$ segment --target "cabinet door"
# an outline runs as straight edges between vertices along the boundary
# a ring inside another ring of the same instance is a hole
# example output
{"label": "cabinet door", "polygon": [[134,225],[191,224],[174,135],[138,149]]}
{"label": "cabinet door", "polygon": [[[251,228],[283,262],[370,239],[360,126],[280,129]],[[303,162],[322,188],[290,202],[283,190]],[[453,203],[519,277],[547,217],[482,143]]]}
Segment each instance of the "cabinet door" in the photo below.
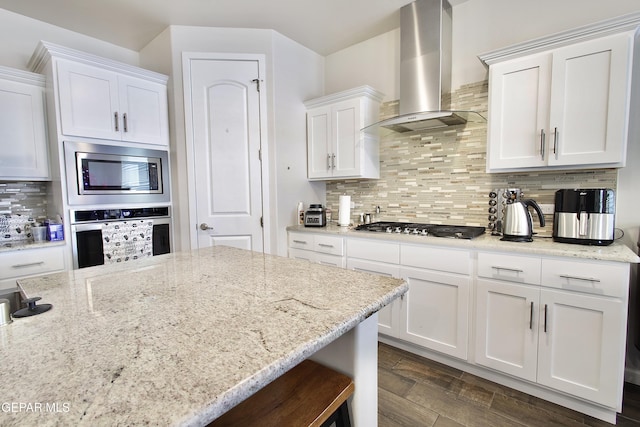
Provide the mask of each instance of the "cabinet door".
{"label": "cabinet door", "polygon": [[[400,265],[388,264],[361,259],[347,258],[347,268],[352,270],[366,272],[395,278],[400,277]],[[399,318],[400,300],[397,299],[379,311],[378,320],[379,333],[395,337],[398,337],[399,327]]]}
{"label": "cabinet door", "polygon": [[118,85],[117,74],[100,68],[78,63],[59,60],[57,64],[59,101],[61,130],[64,135],[84,136],[105,139],[121,140],[120,121]]}
{"label": "cabinet door", "polygon": [[485,280],[477,280],[476,307],[476,355],[475,359],[478,364],[510,374],[531,381],[536,381],[537,350],[538,342],[538,312],[539,288],[529,286]]}
{"label": "cabinet door", "polygon": [[490,70],[489,102],[488,155],[488,170],[495,170],[528,167],[540,167],[546,165],[546,129],[548,121],[548,109],[550,85],[551,63],[549,54],[540,54],[493,65]]}
{"label": "cabinet door", "polygon": [[550,110],[550,131],[554,134],[550,143],[552,151],[548,165],[581,165],[615,163],[623,164],[625,154],[629,102],[631,39],[627,33],[581,43],[554,51],[553,58],[552,90]]}
{"label": "cabinet door", "polygon": [[542,289],[540,298],[541,312],[539,348],[538,383],[616,409],[621,403],[621,397],[624,368],[624,353],[626,334],[626,309],[621,300]]}
{"label": "cabinet door", "polygon": [[49,173],[47,139],[46,135],[44,101],[44,88],[37,86],[6,80],[0,80],[0,144],[0,179],[49,179]]}
{"label": "cabinet door", "polygon": [[328,106],[312,109],[307,112],[308,170],[308,179],[331,177],[332,173],[332,160],[331,141],[331,108]]}
{"label": "cabinet door", "polygon": [[127,141],[163,145],[168,145],[168,122],[166,86],[161,84],[127,76],[119,76],[118,80],[120,91],[119,95],[121,120],[122,139]]}
{"label": "cabinet door", "polygon": [[359,98],[336,103],[332,108],[332,128],[334,145],[332,154],[336,156],[333,165],[333,177],[355,177],[361,175],[360,164],[360,125],[361,108]]}
{"label": "cabinet door", "polygon": [[406,280],[409,286],[409,290],[405,298],[405,309],[402,315],[400,338],[439,352],[466,360],[468,345],[468,323],[470,280],[469,276],[456,275],[420,269],[401,267],[401,277]]}

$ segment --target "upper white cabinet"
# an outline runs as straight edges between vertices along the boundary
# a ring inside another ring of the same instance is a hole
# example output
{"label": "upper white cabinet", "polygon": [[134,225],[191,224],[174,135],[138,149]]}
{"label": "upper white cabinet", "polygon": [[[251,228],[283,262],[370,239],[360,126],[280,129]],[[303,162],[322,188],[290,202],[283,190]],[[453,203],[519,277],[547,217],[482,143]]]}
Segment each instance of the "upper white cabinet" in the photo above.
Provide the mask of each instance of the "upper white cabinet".
{"label": "upper white cabinet", "polygon": [[42,43],[32,58],[32,68],[39,69],[51,61],[52,65],[50,69],[56,96],[56,108],[60,134],[67,136],[82,137],[160,145],[167,146],[169,141],[167,90],[166,85],[167,77],[153,72],[69,49],[48,43]]}
{"label": "upper white cabinet", "polygon": [[501,60],[495,58],[483,60],[489,64],[489,109],[487,171],[494,172],[519,170],[596,168],[603,167],[621,167],[625,165],[629,113],[633,34],[626,32],[584,41],[524,56]]}
{"label": "upper white cabinet", "polygon": [[4,67],[0,67],[0,180],[46,180],[50,179],[45,113],[45,76]]}
{"label": "upper white cabinet", "polygon": [[349,178],[379,178],[379,138],[377,134],[361,132],[362,128],[378,120],[379,108],[383,95],[371,87],[364,86],[355,89],[307,101],[307,130],[308,176],[309,180],[323,180]]}

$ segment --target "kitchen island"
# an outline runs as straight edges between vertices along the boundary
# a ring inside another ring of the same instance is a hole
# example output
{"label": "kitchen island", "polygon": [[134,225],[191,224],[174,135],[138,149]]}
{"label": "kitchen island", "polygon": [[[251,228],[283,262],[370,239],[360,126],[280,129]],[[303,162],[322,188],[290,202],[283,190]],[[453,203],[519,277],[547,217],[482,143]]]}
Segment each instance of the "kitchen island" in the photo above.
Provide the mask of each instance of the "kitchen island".
{"label": "kitchen island", "polygon": [[352,416],[356,426],[376,422],[377,382],[377,311],[408,290],[403,280],[386,278],[232,248],[218,247],[151,257],[128,266],[116,265],[87,268],[18,281],[27,297],[40,296],[43,303],[53,304],[53,309],[37,316],[13,320],[12,324],[0,328],[0,355],[4,363],[0,376],[3,406],[0,421],[4,425],[205,425],[308,357],[351,375],[357,385],[352,404]]}

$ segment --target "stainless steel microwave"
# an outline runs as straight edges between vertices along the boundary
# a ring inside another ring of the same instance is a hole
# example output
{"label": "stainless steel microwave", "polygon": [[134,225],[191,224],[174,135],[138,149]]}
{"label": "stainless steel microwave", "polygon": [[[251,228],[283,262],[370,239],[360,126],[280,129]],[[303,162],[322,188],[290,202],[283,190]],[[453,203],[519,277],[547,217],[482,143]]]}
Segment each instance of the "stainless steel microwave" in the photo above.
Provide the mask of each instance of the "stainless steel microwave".
{"label": "stainless steel microwave", "polygon": [[92,205],[134,203],[168,203],[170,199],[169,193],[168,152],[161,150],[147,149],[65,141],[64,145],[68,204],[73,205]]}

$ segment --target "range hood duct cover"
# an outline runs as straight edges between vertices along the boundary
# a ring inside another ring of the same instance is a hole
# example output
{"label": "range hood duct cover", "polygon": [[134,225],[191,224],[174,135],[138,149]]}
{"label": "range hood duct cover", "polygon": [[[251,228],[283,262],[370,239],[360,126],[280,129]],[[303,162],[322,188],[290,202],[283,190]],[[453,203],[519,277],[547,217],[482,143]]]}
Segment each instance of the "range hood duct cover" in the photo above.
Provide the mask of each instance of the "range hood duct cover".
{"label": "range hood duct cover", "polygon": [[451,111],[449,105],[442,106],[442,95],[451,93],[452,10],[447,0],[418,0],[401,8],[400,47],[400,91],[399,116],[379,122],[364,129],[373,130],[382,127],[397,132],[406,132],[462,124],[468,121],[485,121],[481,115],[468,111]]}

